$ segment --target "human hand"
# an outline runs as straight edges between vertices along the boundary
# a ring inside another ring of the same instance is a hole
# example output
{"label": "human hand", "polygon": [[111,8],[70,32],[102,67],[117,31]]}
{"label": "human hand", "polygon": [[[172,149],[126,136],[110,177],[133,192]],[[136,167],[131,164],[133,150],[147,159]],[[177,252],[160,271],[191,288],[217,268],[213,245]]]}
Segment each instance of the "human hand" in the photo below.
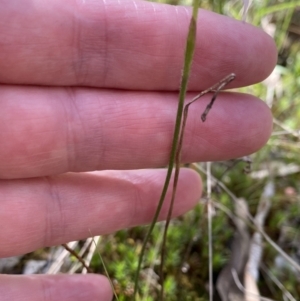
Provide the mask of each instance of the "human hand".
{"label": "human hand", "polygon": [[[1,109],[0,132],[0,197],[1,201],[0,220],[1,258],[29,252],[42,247],[56,245],[94,235],[110,233],[120,229],[150,222],[155,211],[165,177],[165,170],[149,169],[167,165],[175,119],[185,42],[191,13],[191,9],[139,1],[87,0],[53,1],[11,0],[2,2],[0,14],[0,103]],[[248,24],[205,11],[200,11],[195,55],[190,81],[189,100],[199,90],[207,88],[233,71],[238,76],[229,87],[240,87],[261,81],[271,72],[276,61],[276,51],[273,41],[264,33]],[[271,133],[272,119],[267,106],[253,96],[234,93],[221,93],[206,122],[202,124],[200,116],[209,100],[209,95],[194,104],[190,112],[185,134],[182,156],[183,162],[224,160],[249,154],[263,146]],[[108,281],[100,275],[15,276],[0,275],[0,301],[15,300],[48,301],[110,300],[112,296]],[[183,168],[180,178],[173,216],[184,213],[195,205],[201,194],[201,183],[197,173]],[[161,214],[161,219],[165,218],[168,205],[169,193]]]}

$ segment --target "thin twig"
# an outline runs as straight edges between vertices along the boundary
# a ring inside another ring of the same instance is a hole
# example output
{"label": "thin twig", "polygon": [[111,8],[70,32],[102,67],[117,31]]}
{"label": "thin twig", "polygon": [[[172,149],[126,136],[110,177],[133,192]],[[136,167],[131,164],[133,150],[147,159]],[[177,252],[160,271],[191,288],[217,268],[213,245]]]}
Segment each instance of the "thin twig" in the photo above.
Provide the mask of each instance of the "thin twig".
{"label": "thin twig", "polygon": [[262,262],[260,267],[262,271],[268,275],[268,276],[282,292],[287,299],[291,301],[297,301],[291,294],[277,278],[271,271],[268,271],[265,265]]}
{"label": "thin twig", "polygon": [[62,244],[63,247],[78,260],[86,269],[89,273],[93,273],[93,272],[90,268],[85,262],[82,257],[81,257],[72,249],[66,244]]}
{"label": "thin twig", "polygon": [[[105,274],[108,279],[112,290],[115,297],[117,301],[119,301],[119,299],[117,295],[116,291],[114,287],[113,282],[110,277],[104,261],[100,253],[100,252],[97,247],[100,240],[100,236],[96,236],[97,242],[95,240],[93,236],[92,238],[92,242],[94,246],[94,251],[97,252],[98,255],[100,259],[102,265],[104,269]],[[92,235],[90,229],[89,231],[92,237]]]}
{"label": "thin twig", "polygon": [[[157,258],[159,253],[163,238],[163,231],[162,231],[164,227],[163,223],[159,223],[158,226],[160,228],[159,231],[159,235],[155,242],[155,247],[153,251],[153,257],[156,258]],[[146,280],[145,288],[143,296],[143,300],[149,300],[146,298],[148,298],[150,290],[150,285],[151,281],[156,280],[153,276],[153,273],[147,273]],[[149,267],[150,270],[154,271],[155,261],[152,261],[150,266]],[[158,275],[156,274],[155,274],[156,276]]]}
{"label": "thin twig", "polygon": [[[99,236],[95,236],[97,237],[92,237],[88,239],[90,244],[89,252],[88,253],[86,257],[86,260],[84,260],[88,263],[86,264],[90,264],[94,255],[96,251],[97,246],[99,243],[101,237]],[[83,274],[86,274],[87,270],[84,268],[82,271]]]}
{"label": "thin twig", "polygon": [[[247,218],[248,217],[252,224],[253,229],[257,231],[262,234],[262,235],[269,244],[280,254],[299,272],[300,272],[300,265],[294,260],[281,248],[277,245],[263,229],[262,227],[258,226],[257,226],[256,222],[251,214],[248,214]],[[217,180],[218,179],[212,177],[215,182],[231,197],[234,202],[236,202],[238,198],[221,182]],[[206,174],[206,171],[199,166],[195,165],[194,165],[196,169],[197,169]]]}
{"label": "thin twig", "polygon": [[[54,260],[47,270],[46,274],[57,274],[60,270],[64,263],[64,262],[69,255],[70,257],[70,253],[62,246],[58,246],[60,247],[55,247],[56,250],[55,250],[53,255],[54,259]],[[72,241],[74,242],[69,242],[68,245],[69,247],[74,249],[78,245],[78,241]]]}
{"label": "thin twig", "polygon": [[207,161],[206,165],[207,175],[207,205],[208,225],[208,244],[209,264],[209,300],[212,301],[213,299],[213,258],[212,237],[212,216],[213,214],[212,209],[211,194],[212,190],[211,171],[211,163]]}
{"label": "thin twig", "polygon": [[243,286],[238,276],[237,272],[233,269],[231,271],[233,279],[238,289],[240,289],[240,291],[254,297],[259,298],[259,300],[264,301],[276,301],[276,300],[260,296],[251,292],[252,291],[247,291]]}
{"label": "thin twig", "polygon": [[167,233],[171,218],[173,210],[178,181],[179,177],[181,156],[181,152],[183,143],[184,133],[188,116],[188,110],[190,105],[207,93],[214,92],[212,99],[201,116],[202,121],[205,121],[210,110],[217,96],[222,89],[235,78],[235,74],[232,73],[225,77],[221,81],[209,88],[203,91],[190,101],[184,108],[182,125],[181,126],[178,144],[176,151],[175,160],[175,173],[173,183],[173,187],[170,205],[164,231],[163,241],[162,246],[161,259],[160,274],[162,286],[160,294],[160,299],[158,300],[163,300],[164,288],[163,284],[164,278],[163,271],[163,267],[165,259],[166,249],[166,243]]}
{"label": "thin twig", "polygon": [[214,92],[213,96],[210,102],[206,107],[205,111],[202,113],[201,118],[202,121],[205,122],[208,114],[214,103],[220,91],[232,81],[233,81],[236,76],[233,72],[224,78],[219,82],[206,90],[203,91],[193,99],[190,103],[186,105],[188,111],[188,106],[189,106],[194,102],[204,95],[210,92]]}
{"label": "thin twig", "polygon": [[178,141],[180,133],[182,117],[183,110],[184,106],[184,102],[187,89],[189,76],[193,59],[194,52],[196,43],[196,35],[197,25],[198,9],[200,2],[199,0],[194,0],[193,5],[192,18],[191,16],[186,44],[184,63],[183,71],[181,80],[178,105],[175,126],[172,143],[167,173],[165,181],[158,205],[149,229],[146,235],[139,258],[137,270],[135,275],[134,284],[134,288],[133,299],[134,301],[138,290],[138,281],[143,259],[145,253],[146,247],[152,232],[157,221],[163,205],[167,191],[171,178],[172,173],[174,165],[176,154],[178,147]]}
{"label": "thin twig", "polygon": [[[90,251],[91,243],[91,238],[87,238],[84,244],[78,253],[78,254],[81,258],[89,249]],[[76,262],[68,271],[69,274],[73,274],[82,266],[80,262]],[[86,274],[87,272],[87,271],[84,267],[81,272],[82,274]],[[87,259],[87,257],[85,257],[85,261],[88,266],[90,262]],[[74,249],[74,247],[70,247],[73,249]]]}
{"label": "thin twig", "polygon": [[[286,132],[283,133],[288,134],[290,134],[295,137],[299,138],[300,136],[300,130],[295,130],[291,129],[275,118],[273,118],[273,123],[279,126]],[[274,134],[275,133],[271,134],[274,135]]]}

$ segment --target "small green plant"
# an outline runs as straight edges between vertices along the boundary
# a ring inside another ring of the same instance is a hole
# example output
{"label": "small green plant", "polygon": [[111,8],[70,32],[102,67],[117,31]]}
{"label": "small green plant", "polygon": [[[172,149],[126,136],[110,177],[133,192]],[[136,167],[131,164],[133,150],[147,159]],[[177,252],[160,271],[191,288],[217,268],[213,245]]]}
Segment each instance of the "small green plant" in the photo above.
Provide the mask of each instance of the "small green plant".
{"label": "small green plant", "polygon": [[[214,163],[211,168],[212,175],[225,186],[227,191],[217,184],[213,184],[211,198],[232,213],[232,194],[247,199],[251,213],[255,212],[263,188],[269,176],[271,170],[277,193],[272,200],[272,206],[266,222],[265,231],[279,244],[282,237],[284,251],[292,255],[296,251],[295,242],[299,241],[299,227],[300,203],[299,174],[300,158],[299,154],[300,104],[300,41],[298,31],[300,27],[299,1],[286,2],[265,0],[254,1],[248,11],[247,21],[257,26],[261,26],[273,33],[279,52],[278,64],[271,78],[266,82],[240,89],[241,92],[250,93],[265,99],[272,111],[274,118],[274,132],[267,146],[252,157],[252,170],[250,174],[244,174],[244,163],[235,161]],[[207,284],[209,271],[208,266],[209,258],[213,263],[213,271],[216,276],[228,260],[230,253],[230,243],[234,230],[232,221],[226,212],[217,208],[212,224],[213,246],[213,259],[208,252],[208,230],[205,205],[202,201],[193,211],[169,223],[169,230],[167,234],[168,248],[162,269],[159,268],[161,260],[159,256],[164,223],[155,224],[157,218],[150,227],[141,227],[119,232],[114,236],[103,238],[100,249],[119,299],[124,301],[133,300],[133,289],[135,285],[136,300],[159,300],[162,291],[160,287],[159,274],[164,275],[164,294],[166,300],[197,300],[208,300]],[[276,265],[277,252],[268,243],[264,242],[265,250],[263,261],[266,266],[266,271],[274,274],[290,292],[296,300],[300,300],[300,290],[295,274],[288,270],[281,272]],[[184,110],[183,101],[185,97],[187,79],[192,57],[193,42],[190,40],[189,56],[185,58],[186,64],[180,95],[180,104],[169,167],[168,177],[166,183],[167,187],[171,178],[171,172],[176,160],[182,117]],[[240,19],[243,4],[240,0],[219,1],[201,0],[199,6]],[[282,292],[270,279],[266,272],[262,270],[262,277],[259,283],[262,295],[278,300],[282,299]],[[96,271],[104,272],[102,265],[95,254],[91,267]],[[170,0],[170,4],[179,4],[190,5],[192,1]],[[133,279],[140,276],[139,289]],[[198,171],[204,176],[203,165],[199,164],[202,169]],[[143,238],[147,235],[147,242],[142,246]],[[144,254],[143,262],[138,256]],[[160,201],[163,202],[164,192]],[[284,232],[285,227],[290,231]]]}

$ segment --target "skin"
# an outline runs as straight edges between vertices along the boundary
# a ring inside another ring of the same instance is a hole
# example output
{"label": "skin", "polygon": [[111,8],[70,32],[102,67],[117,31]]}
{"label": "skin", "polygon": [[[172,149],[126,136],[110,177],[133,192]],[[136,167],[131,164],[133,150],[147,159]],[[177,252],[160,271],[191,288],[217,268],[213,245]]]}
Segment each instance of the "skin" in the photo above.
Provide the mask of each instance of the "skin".
{"label": "skin", "polygon": [[[171,6],[131,0],[59,0],[45,1],[23,0],[2,0],[0,14],[0,198],[0,239],[1,243],[0,258],[29,252],[42,247],[56,245],[94,235],[111,233],[119,229],[147,223],[152,219],[166,174],[165,169],[150,169],[167,165],[174,125],[186,35],[191,12],[190,8]],[[199,12],[197,42],[189,88],[188,100],[233,71],[237,76],[230,88],[250,85],[266,78],[275,66],[277,54],[274,43],[268,35],[250,25],[203,10]],[[272,130],[272,119],[269,109],[262,101],[252,96],[234,93],[221,93],[204,124],[199,118],[209,100],[209,95],[191,106],[185,134],[182,157],[183,162],[225,160],[253,153],[265,144]],[[112,294],[107,279],[99,275],[13,276],[0,275],[0,301],[12,300],[51,301],[112,300]],[[173,216],[177,216],[193,208],[201,196],[201,180],[193,170],[182,169],[180,177]],[[170,198],[169,192],[160,217],[165,218]]]}

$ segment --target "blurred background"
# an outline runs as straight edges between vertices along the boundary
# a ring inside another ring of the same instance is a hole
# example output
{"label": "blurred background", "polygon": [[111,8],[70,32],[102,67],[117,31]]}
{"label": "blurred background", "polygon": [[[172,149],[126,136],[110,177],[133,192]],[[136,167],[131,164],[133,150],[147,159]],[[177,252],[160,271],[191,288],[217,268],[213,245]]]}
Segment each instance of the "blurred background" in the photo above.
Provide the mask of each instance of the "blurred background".
{"label": "blurred background", "polygon": [[[300,1],[253,0],[247,12],[247,22],[262,28],[275,39],[278,51],[278,63],[272,75],[262,83],[241,89],[242,92],[254,94],[264,100],[272,110],[274,125],[273,135],[265,147],[252,156],[235,160],[211,164],[211,198],[209,211],[205,193],[195,210],[171,222],[168,237],[168,255],[164,266],[165,280],[165,300],[190,300],[197,301],[209,299],[209,260],[212,264],[214,287],[219,287],[219,292],[215,288],[214,300],[262,300],[254,296],[258,294],[273,300],[300,300],[300,139]],[[111,235],[67,244],[88,262],[93,272],[104,273],[103,260],[119,300],[132,300],[133,288],[133,281],[143,240],[148,228],[138,227]],[[0,260],[0,271],[6,273],[76,273],[86,272],[76,258],[61,247],[40,250],[23,256]],[[158,273],[160,261],[159,255],[162,238],[163,223],[158,223],[149,243],[142,269],[140,286],[141,292],[139,299],[147,301],[156,300],[160,285]],[[242,19],[244,2],[238,0],[201,0],[201,8],[211,10],[238,19]],[[200,173],[205,184],[207,169],[205,162],[188,165]],[[245,275],[251,277],[256,286],[257,293],[247,294],[248,289],[244,280]],[[241,283],[236,279],[231,271],[240,257],[244,258],[239,273]],[[174,5],[190,5],[192,1],[176,0],[161,0],[155,2],[168,3]],[[207,238],[211,235],[213,254],[209,255]],[[223,296],[222,288],[230,285],[226,292],[233,292],[230,296]],[[208,230],[208,211],[212,220],[212,230]],[[233,283],[226,284],[226,280],[233,278]],[[237,286],[240,293],[234,293]]]}

